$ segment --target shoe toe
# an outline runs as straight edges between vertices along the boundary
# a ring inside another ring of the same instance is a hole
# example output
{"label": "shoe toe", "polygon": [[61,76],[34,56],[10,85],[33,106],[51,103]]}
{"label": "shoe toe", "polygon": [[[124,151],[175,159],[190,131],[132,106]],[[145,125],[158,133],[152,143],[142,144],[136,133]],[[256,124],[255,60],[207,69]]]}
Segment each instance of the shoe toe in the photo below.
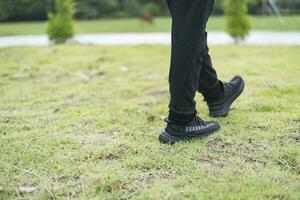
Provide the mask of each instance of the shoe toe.
{"label": "shoe toe", "polygon": [[229,82],[235,85],[236,86],[237,86],[241,85],[244,81],[242,77],[240,76],[236,76]]}
{"label": "shoe toe", "polygon": [[206,126],[208,127],[208,131],[211,131],[220,129],[220,124],[216,122],[206,122]]}

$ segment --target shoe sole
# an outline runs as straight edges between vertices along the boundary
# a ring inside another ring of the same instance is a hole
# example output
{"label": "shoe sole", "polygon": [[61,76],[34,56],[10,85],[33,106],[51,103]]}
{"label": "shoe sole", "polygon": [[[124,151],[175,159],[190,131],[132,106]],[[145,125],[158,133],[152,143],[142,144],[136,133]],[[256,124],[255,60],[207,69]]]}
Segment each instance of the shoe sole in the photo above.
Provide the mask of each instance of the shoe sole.
{"label": "shoe sole", "polygon": [[242,93],[244,91],[245,85],[244,81],[243,81],[238,90],[238,91],[232,98],[224,107],[223,109],[211,112],[209,114],[210,117],[217,118],[222,117],[226,117],[229,113],[230,108],[233,103]]}
{"label": "shoe sole", "polygon": [[162,132],[159,137],[159,140],[161,143],[173,145],[174,144],[182,141],[186,141],[194,139],[200,139],[208,136],[219,131],[220,129],[220,127],[216,128],[218,129],[215,129],[203,134],[198,134],[182,136],[174,136],[165,131]]}

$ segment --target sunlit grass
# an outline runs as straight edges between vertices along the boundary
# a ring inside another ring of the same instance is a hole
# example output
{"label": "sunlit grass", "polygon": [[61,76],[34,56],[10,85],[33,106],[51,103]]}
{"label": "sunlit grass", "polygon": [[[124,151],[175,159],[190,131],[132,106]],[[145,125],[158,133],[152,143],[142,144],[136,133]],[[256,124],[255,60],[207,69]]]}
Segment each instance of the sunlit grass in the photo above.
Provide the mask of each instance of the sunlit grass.
{"label": "sunlit grass", "polygon": [[[168,98],[168,77],[169,47],[164,46],[110,47],[78,46],[55,46],[40,48],[0,48],[0,199],[71,199],[246,199],[299,199],[300,151],[299,147],[300,115],[300,79],[299,62],[300,47],[215,46],[211,48],[215,66],[222,80],[229,80],[234,74],[240,74],[246,79],[246,91],[236,103],[228,118],[218,120],[223,128],[216,134],[202,140],[180,143],[173,146],[162,145],[158,141],[158,135],[165,125],[160,118],[167,114]],[[207,108],[200,95],[197,96],[199,115],[207,120]],[[19,191],[21,186],[34,188],[32,193]]]}
{"label": "sunlit grass", "polygon": [[[139,19],[135,18],[127,19],[109,19],[97,20],[81,21],[77,21],[75,25],[77,33],[104,33],[117,32],[117,33],[124,32],[166,32],[170,31],[170,26],[171,22],[170,18],[166,17],[160,17],[156,18],[153,24],[142,23]],[[267,30],[290,31],[300,31],[300,16],[288,16],[284,17],[286,24],[285,26],[282,26],[277,18],[273,16],[269,17],[255,16],[251,17],[252,27],[255,30]],[[42,34],[46,34],[46,22],[19,22],[17,23],[0,23],[0,35],[15,35]],[[222,17],[211,17],[209,21],[208,28],[209,31],[223,31],[225,26],[225,19]]]}

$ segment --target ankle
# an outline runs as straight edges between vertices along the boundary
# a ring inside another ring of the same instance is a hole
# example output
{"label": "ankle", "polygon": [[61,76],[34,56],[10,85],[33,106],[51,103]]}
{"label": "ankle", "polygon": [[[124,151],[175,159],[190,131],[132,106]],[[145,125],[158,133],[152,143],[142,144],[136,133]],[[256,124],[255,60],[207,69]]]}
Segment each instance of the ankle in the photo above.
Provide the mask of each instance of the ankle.
{"label": "ankle", "polygon": [[195,110],[195,113],[187,115],[188,114],[180,114],[171,110],[169,111],[169,115],[168,119],[169,123],[173,123],[177,125],[184,126],[190,123],[195,117],[197,112]]}
{"label": "ankle", "polygon": [[219,81],[217,85],[213,88],[203,93],[203,95],[205,99],[205,100],[209,101],[213,101],[223,96],[224,94],[224,86],[223,82]]}

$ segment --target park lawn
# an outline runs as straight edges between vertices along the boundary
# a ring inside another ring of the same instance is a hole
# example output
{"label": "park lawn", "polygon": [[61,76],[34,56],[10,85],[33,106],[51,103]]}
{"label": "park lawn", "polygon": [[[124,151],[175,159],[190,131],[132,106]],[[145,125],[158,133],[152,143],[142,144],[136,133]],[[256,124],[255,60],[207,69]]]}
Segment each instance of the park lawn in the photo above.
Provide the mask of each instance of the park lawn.
{"label": "park lawn", "polygon": [[[169,46],[127,46],[119,47],[63,46],[42,47],[0,48],[0,199],[160,199],[278,199],[297,200],[300,195],[300,105],[300,93],[299,46],[212,46],[211,53],[220,78],[228,81],[234,74],[241,74],[245,78],[247,87],[243,95],[236,103],[228,118],[217,119],[223,127],[218,133],[201,140],[179,143],[172,146],[159,144],[158,135],[165,125],[160,117],[167,115],[168,95],[167,73],[168,75]],[[200,95],[196,95],[199,114],[205,119],[209,119],[207,108]]]}
{"label": "park lawn", "polygon": [[[155,22],[152,24],[143,23],[138,19],[134,18],[126,19],[106,19],[100,20],[78,21],[76,23],[76,33],[107,33],[114,32],[118,33],[123,32],[166,32],[170,31],[170,26],[171,22],[169,17],[160,17],[155,19]],[[266,30],[289,31],[300,31],[300,16],[286,16],[285,19],[287,24],[284,26],[281,25],[276,17],[271,17],[251,16],[252,28],[255,30]],[[46,34],[46,22],[20,22],[16,23],[0,23],[0,36],[11,35]],[[211,17],[208,26],[208,30],[213,31],[224,31],[225,27],[225,21],[224,17]]]}

